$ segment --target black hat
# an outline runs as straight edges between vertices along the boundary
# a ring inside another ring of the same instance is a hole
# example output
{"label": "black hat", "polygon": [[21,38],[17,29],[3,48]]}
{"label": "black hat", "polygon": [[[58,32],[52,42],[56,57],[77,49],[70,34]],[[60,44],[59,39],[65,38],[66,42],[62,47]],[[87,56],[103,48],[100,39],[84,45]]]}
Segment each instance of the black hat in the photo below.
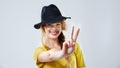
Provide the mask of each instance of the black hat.
{"label": "black hat", "polygon": [[35,28],[38,29],[39,29],[41,25],[45,24],[49,24],[57,22],[63,20],[68,19],[66,18],[70,19],[70,17],[66,17],[62,16],[62,15],[58,8],[56,8],[58,7],[53,4],[49,4],[51,5],[45,6],[42,8],[41,17],[41,22],[34,25]]}

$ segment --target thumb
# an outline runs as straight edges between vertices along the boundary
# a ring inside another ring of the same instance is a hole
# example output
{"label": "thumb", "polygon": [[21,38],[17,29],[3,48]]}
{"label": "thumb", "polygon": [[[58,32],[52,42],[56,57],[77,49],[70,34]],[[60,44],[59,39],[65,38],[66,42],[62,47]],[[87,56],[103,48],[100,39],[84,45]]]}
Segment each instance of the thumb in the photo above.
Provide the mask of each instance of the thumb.
{"label": "thumb", "polygon": [[66,55],[68,48],[68,44],[69,43],[65,42],[64,41],[62,50]]}

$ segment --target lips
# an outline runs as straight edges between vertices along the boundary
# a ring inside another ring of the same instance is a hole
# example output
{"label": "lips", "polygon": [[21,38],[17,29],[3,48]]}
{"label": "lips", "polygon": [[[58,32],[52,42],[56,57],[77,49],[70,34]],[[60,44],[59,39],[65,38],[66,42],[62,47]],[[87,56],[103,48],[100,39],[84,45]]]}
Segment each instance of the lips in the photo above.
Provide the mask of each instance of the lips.
{"label": "lips", "polygon": [[54,31],[56,32],[49,32],[53,35],[55,35],[59,34],[59,31]]}

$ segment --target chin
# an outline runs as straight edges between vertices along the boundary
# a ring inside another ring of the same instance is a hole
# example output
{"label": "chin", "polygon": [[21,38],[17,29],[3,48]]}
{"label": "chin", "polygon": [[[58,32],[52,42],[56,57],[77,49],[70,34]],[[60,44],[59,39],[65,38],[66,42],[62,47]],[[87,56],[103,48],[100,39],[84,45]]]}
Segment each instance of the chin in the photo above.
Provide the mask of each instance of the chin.
{"label": "chin", "polygon": [[57,36],[51,36],[52,39],[57,39],[59,37]]}
{"label": "chin", "polygon": [[50,35],[49,37],[52,39],[57,39],[59,35],[58,34],[56,35]]}

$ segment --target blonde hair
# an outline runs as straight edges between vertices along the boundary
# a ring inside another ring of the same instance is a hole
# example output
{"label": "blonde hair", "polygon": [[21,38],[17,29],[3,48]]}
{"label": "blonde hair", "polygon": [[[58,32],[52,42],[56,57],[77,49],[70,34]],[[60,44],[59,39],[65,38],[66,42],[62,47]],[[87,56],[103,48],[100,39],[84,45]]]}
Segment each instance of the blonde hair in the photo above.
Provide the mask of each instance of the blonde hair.
{"label": "blonde hair", "polygon": [[[61,46],[62,49],[62,45],[65,40],[65,36],[62,31],[58,37],[59,42]],[[42,25],[41,28],[42,37],[41,38],[43,45],[44,43],[45,31],[44,26],[46,25]],[[62,29],[62,30],[66,30],[66,25],[65,20],[63,20],[61,21],[62,27],[61,25]]]}

